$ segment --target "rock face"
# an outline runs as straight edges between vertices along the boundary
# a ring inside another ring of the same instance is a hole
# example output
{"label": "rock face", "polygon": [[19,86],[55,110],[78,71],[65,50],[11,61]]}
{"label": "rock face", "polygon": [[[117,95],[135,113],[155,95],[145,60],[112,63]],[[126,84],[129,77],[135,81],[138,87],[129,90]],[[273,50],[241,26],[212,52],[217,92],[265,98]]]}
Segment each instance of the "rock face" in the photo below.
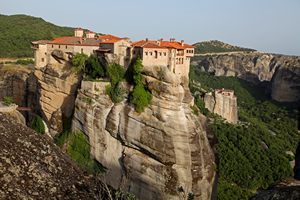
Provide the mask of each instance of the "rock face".
{"label": "rock face", "polygon": [[0,101],[3,97],[8,96],[12,96],[15,102],[15,103],[21,106],[26,106],[27,100],[27,95],[28,79],[30,75],[30,70],[18,70],[16,69],[17,67],[22,68],[26,68],[23,66],[0,66]]}
{"label": "rock face", "polygon": [[40,69],[36,69],[34,73],[35,81],[32,81],[32,86],[30,91],[36,91],[36,97],[37,105],[33,106],[37,109],[35,113],[41,113],[45,121],[49,127],[51,135],[61,132],[63,128],[63,121],[67,119],[71,118],[73,113],[76,95],[77,90],[81,80],[80,76],[79,76],[71,70],[71,66],[68,62],[62,61],[58,63],[51,65],[50,64]]}
{"label": "rock face", "polygon": [[271,89],[271,97],[275,100],[281,102],[295,102],[300,100],[300,57],[294,56],[288,56],[260,53],[236,53],[232,54],[224,55],[209,56],[199,61],[194,61],[192,64],[207,72],[213,73],[218,76],[235,76],[251,82],[257,84],[261,82],[268,82]]}
{"label": "rock face", "polygon": [[[142,114],[136,113],[133,107],[125,101],[115,105],[105,93],[105,86],[110,83],[100,82],[82,82],[82,86],[77,96],[73,121],[73,129],[80,129],[88,136],[91,146],[91,150],[96,159],[107,168],[106,181],[110,186],[134,193],[140,199],[179,199],[185,197],[190,193],[194,195],[195,199],[210,199],[215,175],[214,166],[214,156],[206,135],[206,130],[201,123],[200,117],[193,114],[190,107],[193,101],[188,89],[180,84],[180,79],[166,68],[144,68],[144,80],[154,97],[151,104]],[[161,71],[165,71],[163,77]]]}
{"label": "rock face", "polygon": [[87,199],[101,199],[100,193],[103,191],[95,178],[87,176],[65,155],[53,143],[49,138],[39,135],[25,126],[18,123],[10,116],[6,114],[0,113],[0,145],[1,149],[0,154],[0,199]]}
{"label": "rock face", "polygon": [[238,120],[238,119],[237,98],[232,90],[228,90],[220,89],[219,90],[215,90],[215,92],[213,93],[206,93],[204,97],[204,99],[205,107],[211,112],[215,113],[219,115],[225,119],[230,123],[236,124]]}
{"label": "rock face", "polygon": [[269,189],[263,191],[259,191],[255,196],[250,199],[253,200],[296,200],[300,199],[300,182],[298,181],[292,180],[294,181],[284,182],[283,182]]}

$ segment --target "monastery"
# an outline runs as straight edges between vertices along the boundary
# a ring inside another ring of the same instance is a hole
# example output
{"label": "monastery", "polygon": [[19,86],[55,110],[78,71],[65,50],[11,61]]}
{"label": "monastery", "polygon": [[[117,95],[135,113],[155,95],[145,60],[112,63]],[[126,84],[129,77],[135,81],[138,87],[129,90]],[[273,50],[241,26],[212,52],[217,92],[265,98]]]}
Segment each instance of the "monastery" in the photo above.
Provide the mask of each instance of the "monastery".
{"label": "monastery", "polygon": [[131,60],[139,56],[142,60],[143,66],[167,66],[170,71],[182,77],[188,77],[189,72],[190,60],[194,55],[194,47],[190,45],[185,44],[183,40],[179,42],[174,39],[170,39],[169,41],[164,41],[163,39],[153,40],[146,39],[135,42],[131,42],[129,38],[122,38],[111,35],[98,35],[95,33],[90,31],[86,32],[80,28],[74,30],[74,36],[69,37],[60,37],[50,41],[48,40],[32,41],[32,47],[35,51],[35,66],[40,69],[48,64],[54,64],[56,62],[53,52],[58,51],[63,53],[62,57],[66,59],[71,59],[74,54],[83,53],[89,55],[94,54],[100,57],[105,57],[108,62],[114,62],[126,67],[130,64]]}

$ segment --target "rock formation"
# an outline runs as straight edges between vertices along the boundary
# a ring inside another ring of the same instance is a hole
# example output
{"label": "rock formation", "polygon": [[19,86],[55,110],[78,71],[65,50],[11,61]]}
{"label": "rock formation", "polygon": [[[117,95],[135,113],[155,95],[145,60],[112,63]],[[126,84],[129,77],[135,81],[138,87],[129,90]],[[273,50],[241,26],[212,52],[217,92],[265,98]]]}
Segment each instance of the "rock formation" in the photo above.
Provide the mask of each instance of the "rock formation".
{"label": "rock formation", "polygon": [[106,94],[105,89],[108,82],[89,82],[83,81],[76,100],[73,122],[73,130],[80,129],[88,136],[91,146],[91,152],[99,162],[107,168],[106,181],[111,186],[133,193],[140,199],[178,199],[193,194],[195,199],[210,199],[215,175],[214,166],[214,156],[206,135],[206,128],[201,124],[200,117],[195,115],[190,108],[193,101],[188,89],[180,84],[180,79],[166,68],[149,68],[145,67],[143,73],[143,79],[153,95],[151,105],[142,113],[135,112],[134,107],[125,100],[121,103],[115,105]]}
{"label": "rock formation", "polygon": [[32,85],[30,91],[36,91],[36,100],[37,105],[33,106],[37,109],[35,113],[41,113],[44,119],[49,126],[51,135],[61,132],[63,128],[63,121],[64,121],[72,117],[75,102],[76,94],[81,79],[79,75],[71,70],[71,65],[65,61],[61,61],[61,63],[57,62],[56,64],[50,64],[40,69],[35,69],[34,75],[35,81],[32,81]]}
{"label": "rock formation", "polygon": [[215,90],[214,93],[206,93],[204,97],[204,99],[205,107],[211,112],[215,113],[219,115],[225,119],[230,123],[236,124],[238,120],[237,98],[234,94],[234,91],[230,90],[218,89],[220,90]]}
{"label": "rock formation", "polygon": [[280,102],[295,102],[300,100],[300,57],[294,56],[288,56],[260,53],[234,53],[235,54],[209,56],[202,60],[196,61],[192,64],[207,72],[213,73],[218,76],[236,76],[238,77],[256,84],[263,82],[268,82],[271,89],[271,98]]}
{"label": "rock formation", "polygon": [[103,191],[100,182],[94,178],[86,175],[65,155],[53,143],[49,138],[39,135],[32,130],[23,125],[18,123],[10,116],[6,114],[0,113],[0,145],[1,149],[0,154],[0,199],[5,199],[9,200],[18,199],[101,199],[100,195]]}
{"label": "rock formation", "polygon": [[21,106],[26,106],[27,99],[27,95],[28,79],[30,75],[31,71],[27,67],[23,66],[7,65],[6,66],[0,65],[0,101],[3,97],[7,96],[11,96],[14,100],[15,103]]}

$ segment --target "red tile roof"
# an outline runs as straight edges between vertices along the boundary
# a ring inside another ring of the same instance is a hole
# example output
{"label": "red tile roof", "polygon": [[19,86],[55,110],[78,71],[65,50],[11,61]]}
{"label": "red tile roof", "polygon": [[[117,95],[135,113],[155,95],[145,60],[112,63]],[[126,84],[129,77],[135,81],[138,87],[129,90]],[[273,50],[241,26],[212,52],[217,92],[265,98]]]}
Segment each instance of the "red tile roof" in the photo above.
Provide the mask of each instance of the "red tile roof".
{"label": "red tile roof", "polygon": [[121,38],[113,35],[107,34],[108,35],[103,35],[99,36],[99,39],[104,40],[115,39],[119,39]]}
{"label": "red tile roof", "polygon": [[58,37],[60,38],[55,38],[55,39],[47,43],[48,44],[52,44],[67,45],[84,46],[99,46],[100,42],[100,40],[99,39],[91,38],[72,37],[71,37]]}
{"label": "red tile roof", "polygon": [[132,46],[136,47],[151,48],[171,48],[178,49],[195,48],[192,46],[187,44],[183,44],[183,45],[179,42],[175,41],[171,42],[172,41],[168,41],[152,40],[142,40],[132,43]]}

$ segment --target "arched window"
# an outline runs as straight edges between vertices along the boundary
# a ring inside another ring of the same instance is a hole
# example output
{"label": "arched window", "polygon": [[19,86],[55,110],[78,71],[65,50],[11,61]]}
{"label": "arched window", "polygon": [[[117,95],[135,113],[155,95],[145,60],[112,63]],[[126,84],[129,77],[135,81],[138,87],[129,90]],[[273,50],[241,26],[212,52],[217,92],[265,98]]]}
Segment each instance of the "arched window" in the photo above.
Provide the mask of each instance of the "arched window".
{"label": "arched window", "polygon": [[156,59],[158,56],[158,52],[156,51],[154,51],[155,57]]}

